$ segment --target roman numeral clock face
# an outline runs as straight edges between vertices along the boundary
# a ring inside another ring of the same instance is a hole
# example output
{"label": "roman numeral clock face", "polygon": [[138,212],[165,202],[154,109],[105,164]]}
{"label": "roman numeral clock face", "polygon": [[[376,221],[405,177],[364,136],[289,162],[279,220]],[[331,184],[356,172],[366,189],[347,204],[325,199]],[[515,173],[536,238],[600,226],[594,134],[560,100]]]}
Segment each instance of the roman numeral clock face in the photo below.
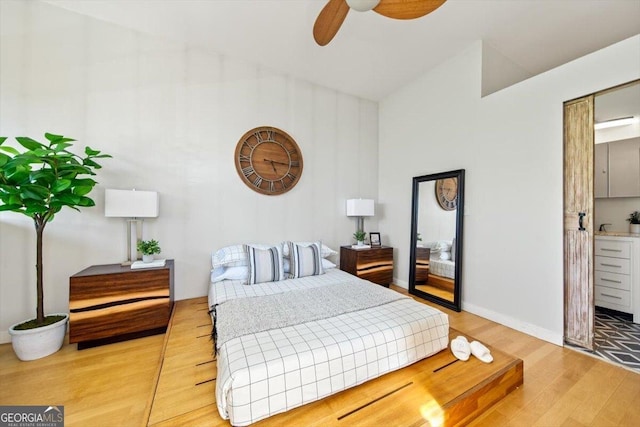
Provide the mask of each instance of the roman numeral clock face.
{"label": "roman numeral clock face", "polygon": [[438,202],[442,209],[449,211],[457,210],[458,194],[457,178],[444,178],[436,181],[435,188],[436,198]]}
{"label": "roman numeral clock face", "polygon": [[299,181],[303,168],[302,154],[295,140],[285,132],[279,129],[271,127],[259,127],[246,132],[236,146],[235,155],[235,163],[238,174],[245,184],[255,191],[268,195],[277,195],[285,193],[293,188]]}

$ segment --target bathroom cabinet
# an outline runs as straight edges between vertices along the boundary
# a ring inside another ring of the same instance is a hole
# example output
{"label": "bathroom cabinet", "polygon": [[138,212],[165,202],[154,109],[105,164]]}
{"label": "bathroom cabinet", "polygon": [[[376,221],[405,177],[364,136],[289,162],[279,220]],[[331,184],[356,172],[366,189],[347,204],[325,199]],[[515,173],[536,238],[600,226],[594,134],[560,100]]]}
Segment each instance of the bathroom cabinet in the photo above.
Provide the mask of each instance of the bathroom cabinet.
{"label": "bathroom cabinet", "polygon": [[595,305],[633,315],[633,323],[640,323],[640,236],[615,236],[605,235],[595,235],[594,250],[594,295]]}

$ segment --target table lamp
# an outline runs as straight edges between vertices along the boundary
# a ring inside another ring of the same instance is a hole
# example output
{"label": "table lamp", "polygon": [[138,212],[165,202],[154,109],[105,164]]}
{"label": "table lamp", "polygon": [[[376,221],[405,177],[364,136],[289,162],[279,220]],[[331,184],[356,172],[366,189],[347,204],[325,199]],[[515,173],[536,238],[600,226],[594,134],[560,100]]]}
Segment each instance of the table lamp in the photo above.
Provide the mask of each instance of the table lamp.
{"label": "table lamp", "polygon": [[356,231],[364,231],[364,217],[369,216],[374,216],[375,212],[375,203],[373,199],[348,199],[346,206],[346,212],[347,216],[352,217],[357,217]]}
{"label": "table lamp", "polygon": [[142,230],[143,218],[150,218],[157,217],[159,213],[159,197],[157,192],[151,191],[105,189],[105,217],[117,217],[126,218],[127,228],[127,261],[123,262],[122,265],[130,265],[138,256],[136,247],[136,255],[132,256],[131,238],[132,236],[132,227],[135,227],[136,243],[142,239]]}

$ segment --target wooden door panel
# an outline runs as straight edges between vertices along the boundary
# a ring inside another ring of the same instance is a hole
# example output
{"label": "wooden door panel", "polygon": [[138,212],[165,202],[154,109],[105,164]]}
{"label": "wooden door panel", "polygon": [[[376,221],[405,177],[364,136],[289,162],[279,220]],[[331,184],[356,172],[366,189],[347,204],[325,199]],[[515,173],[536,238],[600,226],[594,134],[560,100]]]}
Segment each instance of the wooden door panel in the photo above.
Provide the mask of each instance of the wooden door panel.
{"label": "wooden door panel", "polygon": [[593,119],[594,96],[590,96],[565,103],[564,110],[564,272],[565,318],[564,337],[566,342],[593,350],[594,320],[593,277],[593,189],[594,140]]}

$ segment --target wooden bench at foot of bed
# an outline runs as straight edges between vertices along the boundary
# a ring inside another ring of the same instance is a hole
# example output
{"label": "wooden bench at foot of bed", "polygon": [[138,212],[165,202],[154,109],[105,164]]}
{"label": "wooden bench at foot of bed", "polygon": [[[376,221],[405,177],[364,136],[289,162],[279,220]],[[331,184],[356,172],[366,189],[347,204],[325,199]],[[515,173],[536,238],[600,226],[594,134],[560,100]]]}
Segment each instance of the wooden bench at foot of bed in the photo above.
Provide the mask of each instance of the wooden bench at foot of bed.
{"label": "wooden bench at foot of bed", "polygon": [[[466,424],[523,383],[523,361],[489,346],[495,361],[486,365],[473,356],[466,362],[459,361],[446,349],[431,357],[353,388],[253,424],[259,426],[303,425],[308,426],[401,425],[411,426],[425,423],[451,425]],[[148,408],[149,416],[147,425],[156,427],[184,425],[230,426],[229,422],[220,418],[215,401],[215,386],[216,366],[208,333],[211,329],[205,297],[191,300],[178,301],[166,336],[164,356],[157,384]],[[459,332],[451,328],[449,336],[458,336]]]}

